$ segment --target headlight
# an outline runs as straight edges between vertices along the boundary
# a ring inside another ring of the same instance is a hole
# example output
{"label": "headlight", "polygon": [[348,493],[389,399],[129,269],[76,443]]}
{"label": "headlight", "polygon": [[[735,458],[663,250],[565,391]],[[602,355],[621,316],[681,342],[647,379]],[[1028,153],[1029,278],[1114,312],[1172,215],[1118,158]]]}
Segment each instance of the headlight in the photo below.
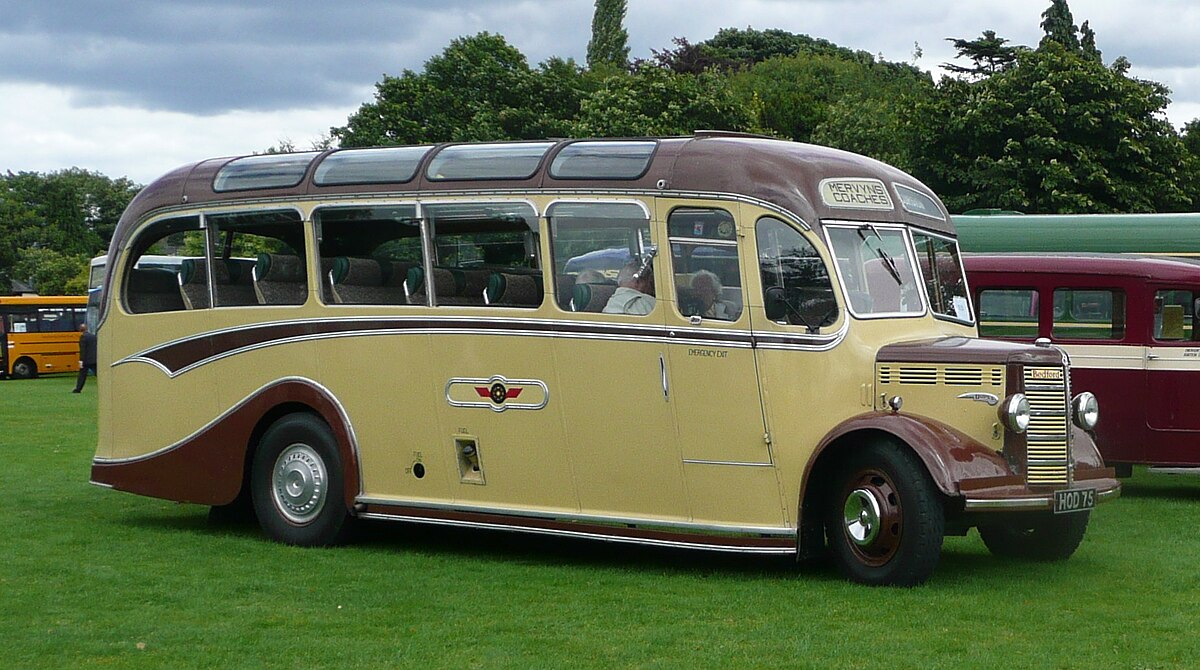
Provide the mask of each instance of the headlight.
{"label": "headlight", "polygon": [[1089,431],[1094,429],[1098,421],[1099,413],[1098,401],[1092,392],[1082,392],[1074,397],[1072,404],[1072,413],[1074,423],[1081,428]]}
{"label": "headlight", "polygon": [[1031,413],[1029,403],[1024,393],[1017,393],[1007,397],[1000,406],[998,410],[999,418],[1009,430],[1018,433],[1023,433],[1029,426]]}

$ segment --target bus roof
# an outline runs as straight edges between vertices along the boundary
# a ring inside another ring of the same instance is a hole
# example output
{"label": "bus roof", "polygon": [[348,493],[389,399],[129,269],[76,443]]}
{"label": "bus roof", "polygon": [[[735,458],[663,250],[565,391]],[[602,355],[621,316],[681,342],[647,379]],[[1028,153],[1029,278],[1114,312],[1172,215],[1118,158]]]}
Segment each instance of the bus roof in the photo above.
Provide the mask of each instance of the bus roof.
{"label": "bus roof", "polygon": [[1013,274],[1088,275],[1132,277],[1165,281],[1186,281],[1192,283],[1200,281],[1200,261],[1167,257],[1118,254],[1003,253],[993,254],[963,253],[963,260],[968,273],[987,272]]}
{"label": "bus roof", "polygon": [[1200,255],[1200,213],[1179,214],[1113,214],[1035,215],[1006,214],[996,215],[956,215],[952,217],[958,232],[960,246],[964,252],[1010,252],[1017,251],[1060,252],[1093,252]]}
{"label": "bus roof", "polygon": [[[129,205],[116,229],[110,251],[123,247],[137,222],[155,212],[199,204],[254,200],[314,198],[350,194],[422,195],[586,192],[642,191],[669,194],[730,194],[755,199],[788,211],[815,228],[825,219],[908,223],[953,236],[955,230],[944,207],[928,188],[902,171],[873,159],[834,149],[738,133],[700,132],[686,137],[426,145],[422,147],[385,147],[211,159],[180,167],[147,186]],[[830,206],[830,189],[854,187],[876,180],[889,186],[865,207]]]}

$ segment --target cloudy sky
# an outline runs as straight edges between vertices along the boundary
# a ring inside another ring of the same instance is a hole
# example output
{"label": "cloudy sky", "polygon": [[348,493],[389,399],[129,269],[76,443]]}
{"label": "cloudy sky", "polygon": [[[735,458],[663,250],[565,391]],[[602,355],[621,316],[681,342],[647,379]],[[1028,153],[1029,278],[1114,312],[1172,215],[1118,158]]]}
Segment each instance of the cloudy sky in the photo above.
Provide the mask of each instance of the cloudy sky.
{"label": "cloudy sky", "polygon": [[[486,31],[501,34],[534,64],[554,55],[584,61],[594,0],[289,0],[0,0],[0,171],[51,171],[76,166],[144,183],[178,165],[203,158],[260,151],[287,139],[302,149],[373,97],[374,85],[384,75],[419,69],[455,37]],[[988,28],[1018,44],[1035,45],[1041,35],[1039,22],[1048,0],[630,0],[626,22],[632,57],[647,57],[679,35],[695,43],[710,38],[722,27],[777,28],[818,37],[895,60],[913,62],[916,43],[924,54],[914,63],[930,71],[954,57],[946,37],[975,37]],[[1124,54],[1133,64],[1132,75],[1162,82],[1174,91],[1167,117],[1177,126],[1200,116],[1200,4],[1194,0],[1069,0],[1077,24],[1089,19],[1107,63]]]}

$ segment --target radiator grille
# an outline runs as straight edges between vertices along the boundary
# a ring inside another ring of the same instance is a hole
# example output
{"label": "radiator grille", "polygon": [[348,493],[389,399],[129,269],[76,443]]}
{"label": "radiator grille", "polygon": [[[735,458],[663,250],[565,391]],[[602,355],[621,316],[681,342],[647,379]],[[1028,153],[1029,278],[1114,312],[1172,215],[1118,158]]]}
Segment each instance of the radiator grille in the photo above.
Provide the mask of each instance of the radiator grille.
{"label": "radiator grille", "polygon": [[968,386],[975,387],[987,385],[1000,388],[1003,383],[1003,370],[999,367],[986,368],[958,366],[952,367],[942,367],[934,365],[878,365],[878,382],[885,385],[895,383],[910,385],[935,385],[940,383],[951,386]]}
{"label": "radiator grille", "polygon": [[1069,485],[1069,462],[1070,458],[1068,442],[1069,424],[1069,405],[1067,397],[1067,383],[1063,367],[1030,367],[1024,369],[1024,392],[1029,403],[1031,412],[1030,426],[1026,432],[1027,452],[1027,481],[1029,485]]}

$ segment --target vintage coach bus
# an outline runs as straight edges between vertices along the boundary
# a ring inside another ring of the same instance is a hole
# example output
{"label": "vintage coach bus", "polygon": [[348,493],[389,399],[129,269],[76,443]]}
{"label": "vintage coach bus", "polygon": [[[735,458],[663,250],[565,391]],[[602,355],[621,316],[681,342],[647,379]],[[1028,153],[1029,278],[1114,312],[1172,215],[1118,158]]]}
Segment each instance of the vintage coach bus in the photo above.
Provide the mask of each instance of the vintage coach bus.
{"label": "vintage coach bus", "polygon": [[[1092,505],[1120,491],[1084,429],[1095,416],[1071,411],[1074,390],[1064,357],[1057,348],[979,340],[951,223],[943,206],[925,186],[890,166],[840,151],[744,135],[700,133],[689,137],[393,147],[209,160],[180,168],[147,187],[130,205],[113,237],[100,334],[100,437],[91,477],[100,486],[224,509],[250,504],[269,537],[303,546],[337,543],[355,518],[512,530],[673,547],[808,556],[829,548],[845,576],[869,584],[913,584],[927,579],[937,563],[944,535],[978,526],[991,550],[1008,555],[1065,559],[1081,542]],[[168,248],[205,250],[174,272],[136,267],[140,257]]]}
{"label": "vintage coach bus", "polygon": [[1109,254],[966,254],[965,261],[969,279],[980,314],[980,335],[1016,341],[1046,338],[1070,354],[1074,382],[1092,391],[1106,410],[1094,432],[1105,461],[1127,476],[1133,464],[1145,464],[1179,473],[1200,474],[1200,411],[1195,390],[1200,387],[1200,332],[1194,328],[1200,309],[1200,260]]}

